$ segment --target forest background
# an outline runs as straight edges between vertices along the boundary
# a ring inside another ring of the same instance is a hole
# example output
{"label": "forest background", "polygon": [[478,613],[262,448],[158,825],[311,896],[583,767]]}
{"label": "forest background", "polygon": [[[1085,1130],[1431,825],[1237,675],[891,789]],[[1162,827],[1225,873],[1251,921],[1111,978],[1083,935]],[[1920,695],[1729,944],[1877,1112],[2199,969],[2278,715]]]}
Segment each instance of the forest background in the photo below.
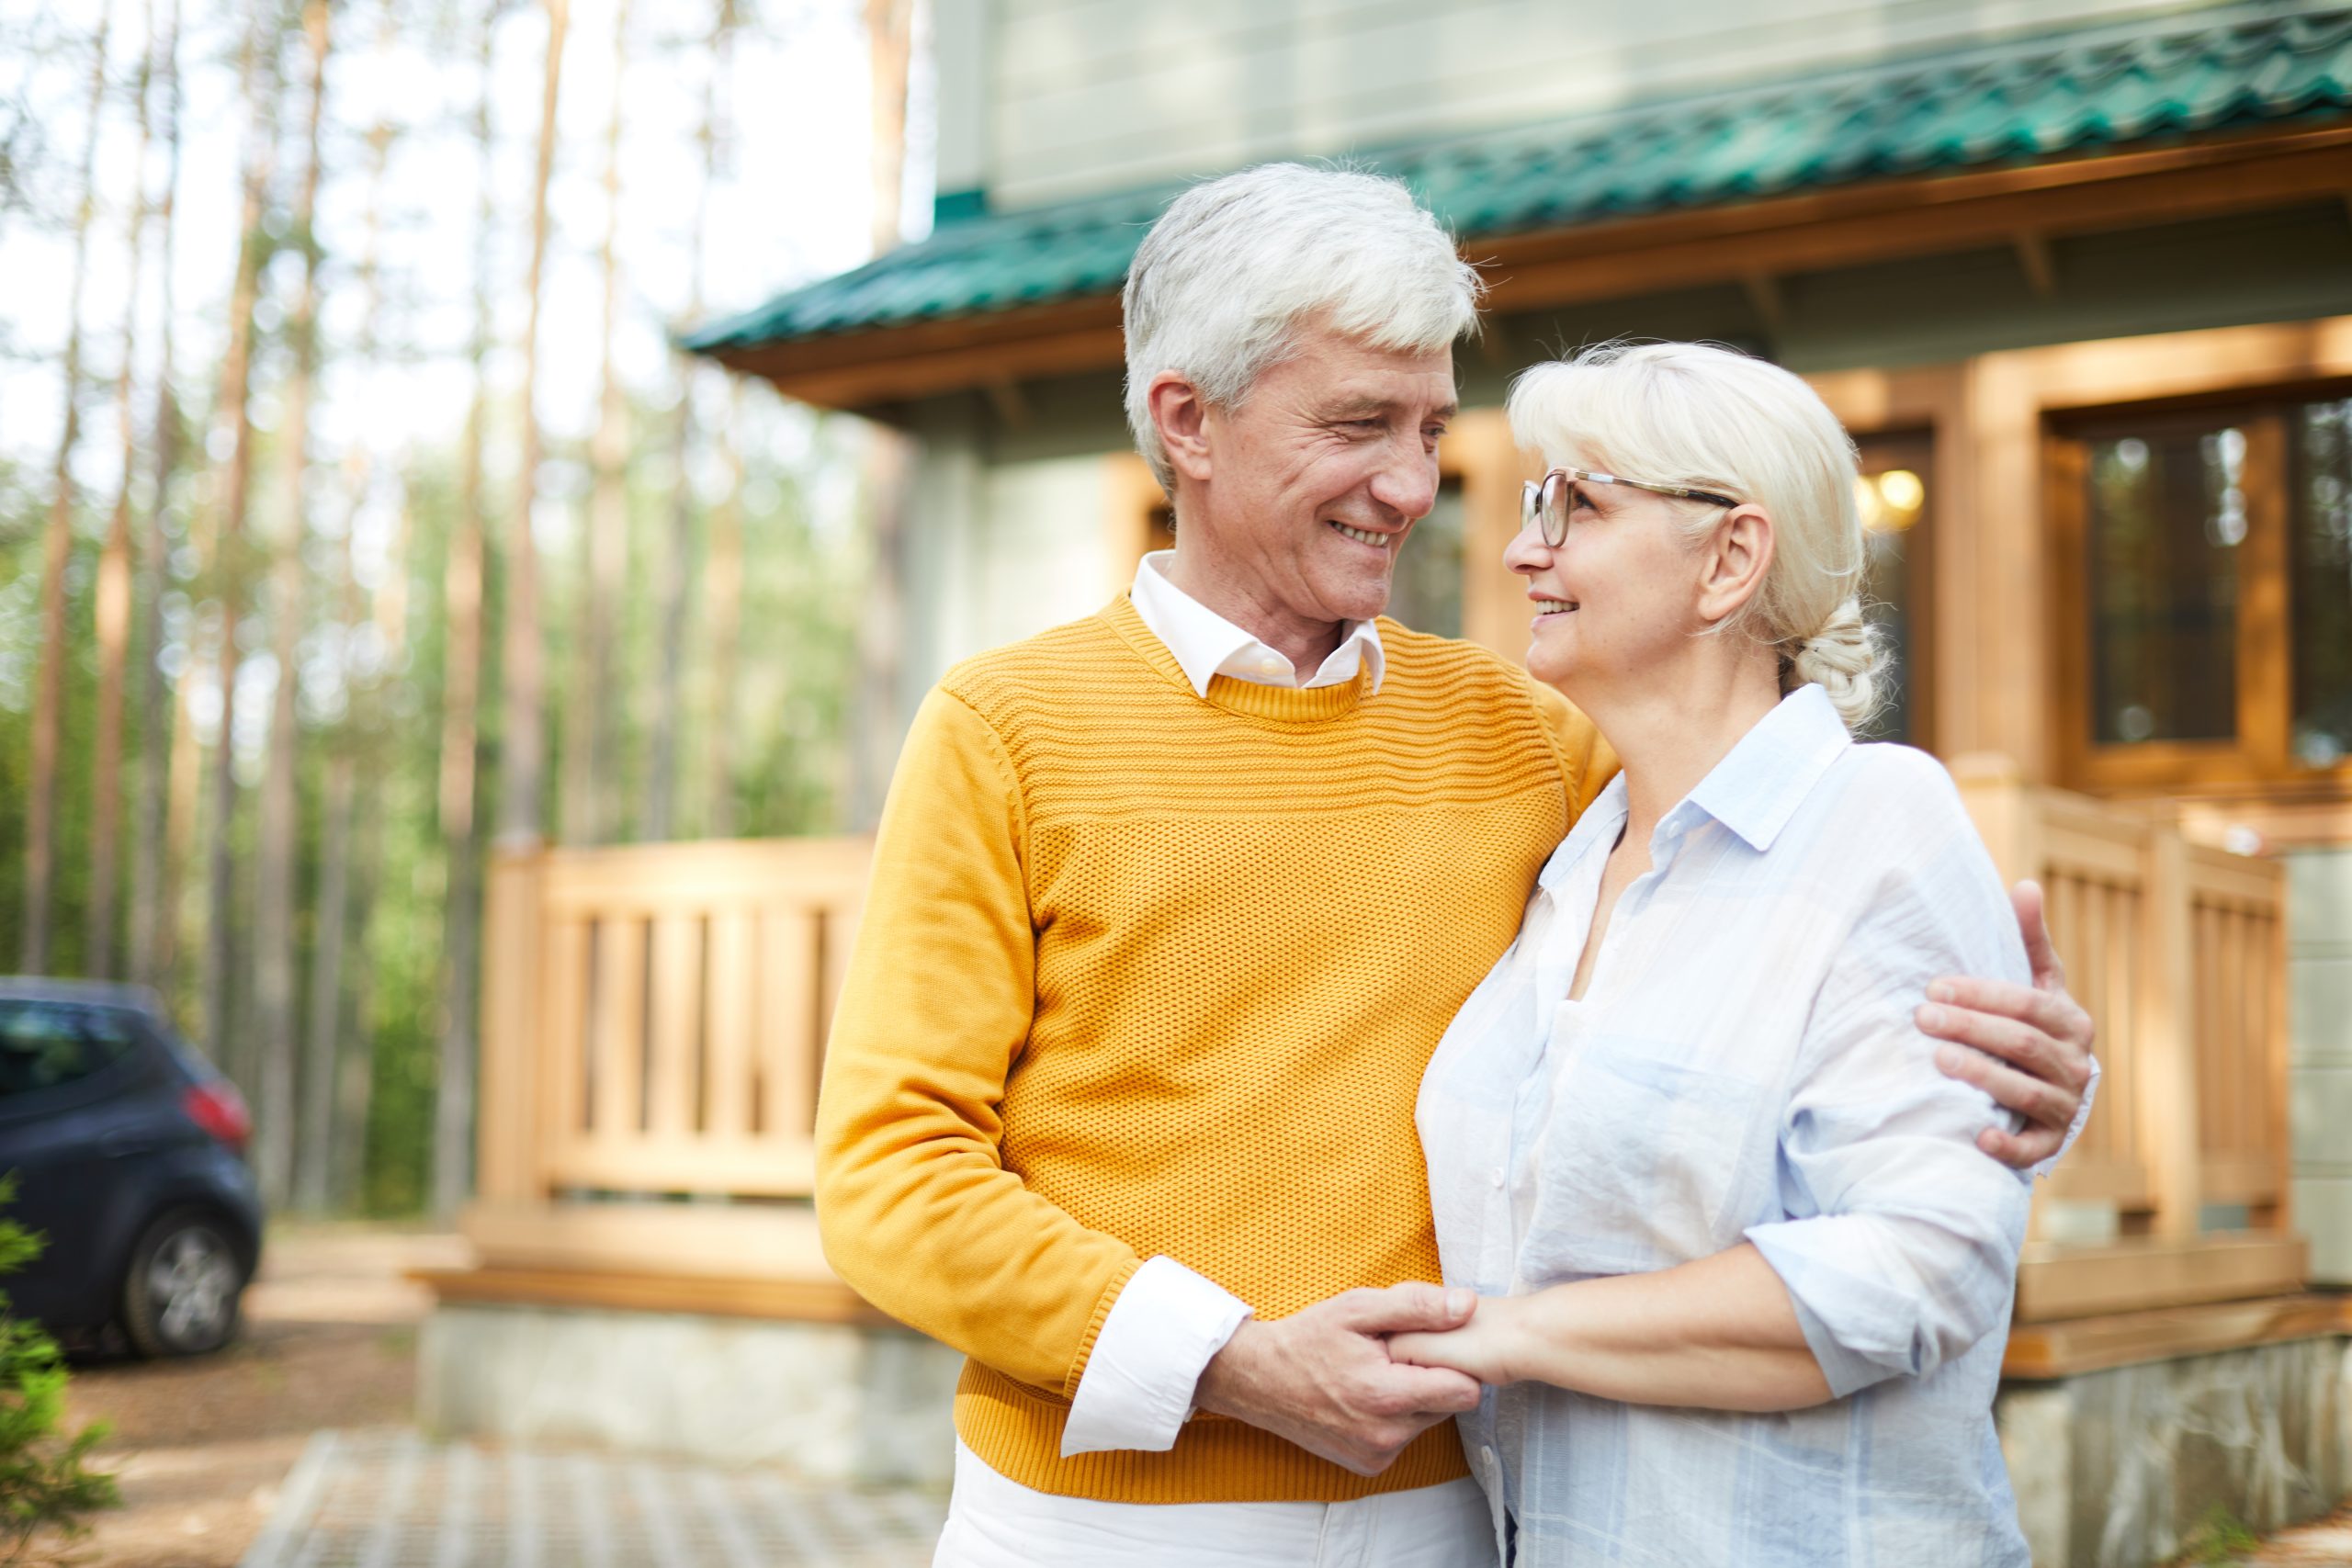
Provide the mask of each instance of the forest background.
{"label": "forest background", "polygon": [[673,331],[858,261],[929,224],[929,22],[917,0],[81,0],[24,8],[0,2],[0,970],[149,983],[254,1109],[256,1172],[281,1210],[447,1214],[469,1190],[482,856],[494,841],[604,842],[836,832],[843,823],[868,540],[896,491],[890,438],[673,353]]}

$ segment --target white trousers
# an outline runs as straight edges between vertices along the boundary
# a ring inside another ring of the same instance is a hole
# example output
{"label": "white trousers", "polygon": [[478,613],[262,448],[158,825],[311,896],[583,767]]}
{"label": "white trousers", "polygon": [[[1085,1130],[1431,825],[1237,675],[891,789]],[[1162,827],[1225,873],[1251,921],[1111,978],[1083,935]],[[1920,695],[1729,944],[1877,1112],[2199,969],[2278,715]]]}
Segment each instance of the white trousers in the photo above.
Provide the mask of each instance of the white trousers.
{"label": "white trousers", "polygon": [[959,1441],[949,1516],[933,1559],[933,1568],[1495,1568],[1495,1538],[1486,1498],[1475,1482],[1466,1479],[1344,1503],[1234,1503],[1129,1504],[1057,1496],[1027,1488],[994,1472]]}

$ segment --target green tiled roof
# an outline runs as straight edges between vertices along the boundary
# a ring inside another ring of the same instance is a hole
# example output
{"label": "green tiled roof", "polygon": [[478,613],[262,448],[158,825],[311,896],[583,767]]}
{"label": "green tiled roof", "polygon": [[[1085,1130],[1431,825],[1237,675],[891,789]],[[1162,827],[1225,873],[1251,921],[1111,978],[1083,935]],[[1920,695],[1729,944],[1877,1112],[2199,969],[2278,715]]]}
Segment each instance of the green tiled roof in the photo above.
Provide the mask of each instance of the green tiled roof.
{"label": "green tiled roof", "polygon": [[[2352,113],[2352,7],[2249,19],[2243,8],[2142,24],[2135,34],[2077,32],[1554,122],[1389,149],[1355,160],[1401,176],[1465,240],[1758,198],[1866,180],[1974,169],[2295,120],[2336,121]],[[926,239],[688,334],[686,347],[708,353],[1114,292],[1144,231],[1181,185],[1166,186],[946,223]]]}

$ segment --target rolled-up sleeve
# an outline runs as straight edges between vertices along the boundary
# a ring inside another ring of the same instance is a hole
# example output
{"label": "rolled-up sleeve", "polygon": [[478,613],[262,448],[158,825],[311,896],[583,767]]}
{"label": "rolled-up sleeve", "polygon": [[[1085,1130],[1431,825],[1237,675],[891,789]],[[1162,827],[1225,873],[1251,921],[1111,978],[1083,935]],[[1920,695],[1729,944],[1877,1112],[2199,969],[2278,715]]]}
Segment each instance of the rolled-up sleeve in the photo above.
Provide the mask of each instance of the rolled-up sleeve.
{"label": "rolled-up sleeve", "polygon": [[1838,1397],[1893,1376],[1922,1376],[1965,1351],[2007,1322],[2031,1179],[2000,1164],[1976,1147],[1976,1135],[2005,1115],[1984,1093],[1943,1075],[1934,1064],[1935,1042],[1917,1030],[1912,1016],[1931,978],[1954,972],[2023,981],[2027,968],[2014,923],[1963,820],[1945,849],[1893,876],[1860,918],[1832,966],[1808,1028],[1780,1131],[1780,1171],[1787,1218],[1746,1232],[1787,1287],[1807,1341]]}

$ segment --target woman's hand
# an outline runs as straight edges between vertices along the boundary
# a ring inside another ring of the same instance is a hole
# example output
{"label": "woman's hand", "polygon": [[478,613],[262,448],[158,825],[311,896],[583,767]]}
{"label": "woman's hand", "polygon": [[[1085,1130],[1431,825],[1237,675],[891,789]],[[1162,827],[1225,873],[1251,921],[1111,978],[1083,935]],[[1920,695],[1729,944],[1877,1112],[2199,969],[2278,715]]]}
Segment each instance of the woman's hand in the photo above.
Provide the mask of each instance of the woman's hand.
{"label": "woman's hand", "polygon": [[1763,1412],[1804,1408],[1830,1399],[1832,1391],[1805,1339],[1787,1290],[1755,1246],[1745,1243],[1712,1257],[1656,1272],[1601,1277],[1546,1287],[1526,1296],[1481,1297],[1467,1323],[1450,1332],[1395,1334],[1386,1342],[1393,1361],[1460,1371],[1489,1386],[1531,1381],[1625,1403]]}
{"label": "woman's hand", "polygon": [[1463,1326],[1442,1333],[1408,1333],[1390,1336],[1387,1342],[1391,1359],[1403,1363],[1460,1371],[1493,1387],[1517,1381],[1518,1337],[1524,1325],[1524,1298],[1481,1297],[1470,1319]]}

